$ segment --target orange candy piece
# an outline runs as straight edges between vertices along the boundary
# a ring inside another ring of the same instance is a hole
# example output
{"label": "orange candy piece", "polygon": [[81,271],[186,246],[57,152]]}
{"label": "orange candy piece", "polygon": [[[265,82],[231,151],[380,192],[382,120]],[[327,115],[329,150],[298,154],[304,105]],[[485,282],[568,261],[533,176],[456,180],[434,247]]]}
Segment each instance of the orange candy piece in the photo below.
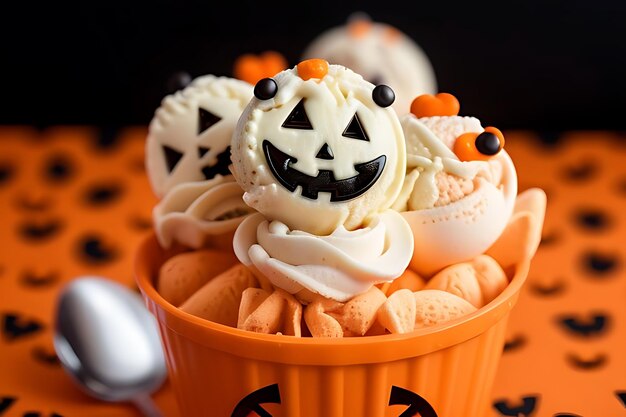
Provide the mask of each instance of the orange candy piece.
{"label": "orange candy piece", "polygon": [[[486,161],[496,155],[486,155],[480,152],[476,147],[475,141],[480,133],[470,132],[469,133],[465,133],[459,136],[456,140],[453,147],[453,151],[461,161],[468,161],[479,160]],[[493,134],[497,136],[500,142],[500,150],[503,148],[505,143],[504,136],[500,130],[494,127],[486,127],[485,131]]]}
{"label": "orange candy piece", "polygon": [[410,112],[419,118],[423,117],[444,116],[453,116],[458,115],[460,108],[460,103],[454,95],[447,93],[440,93],[436,95],[424,94],[417,97],[412,101]]}
{"label": "orange candy piece", "polygon": [[249,54],[245,54],[237,58],[234,65],[233,74],[235,78],[245,81],[253,85],[257,83],[260,79],[271,77],[287,68],[288,65],[286,60],[280,53],[273,51],[267,51],[259,55]]}
{"label": "orange candy piece", "polygon": [[348,32],[351,37],[356,38],[362,38],[366,36],[370,32],[372,27],[372,23],[367,19],[357,19],[349,23],[348,28]]}
{"label": "orange candy piece", "polygon": [[306,81],[312,78],[317,79],[321,79],[328,73],[329,65],[327,61],[323,59],[310,59],[300,62],[297,66],[298,76],[299,74],[300,78]]}

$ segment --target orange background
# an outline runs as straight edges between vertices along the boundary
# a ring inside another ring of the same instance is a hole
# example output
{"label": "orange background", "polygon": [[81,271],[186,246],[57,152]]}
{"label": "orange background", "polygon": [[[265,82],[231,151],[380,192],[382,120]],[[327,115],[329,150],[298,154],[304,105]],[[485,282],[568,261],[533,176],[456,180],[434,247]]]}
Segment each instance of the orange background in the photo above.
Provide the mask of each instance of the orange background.
{"label": "orange background", "polygon": [[[143,170],[143,148],[146,131],[142,127],[113,132],[86,128],[53,127],[42,132],[33,129],[3,127],[0,132],[0,326],[0,416],[140,416],[131,405],[101,403],[81,393],[63,371],[54,354],[51,339],[56,295],[64,283],[83,273],[110,277],[133,288],[132,257],[135,247],[150,229],[150,211],[155,202]],[[546,145],[532,132],[506,132],[506,146],[518,167],[520,190],[537,185],[548,193],[548,208],[542,243],[530,273],[528,283],[512,316],[507,342],[493,393],[494,405],[491,416],[626,416],[626,277],[624,271],[626,248],[626,143],[614,132],[575,132],[562,135],[556,144]],[[167,385],[154,396],[166,416],[176,416],[174,397]]]}

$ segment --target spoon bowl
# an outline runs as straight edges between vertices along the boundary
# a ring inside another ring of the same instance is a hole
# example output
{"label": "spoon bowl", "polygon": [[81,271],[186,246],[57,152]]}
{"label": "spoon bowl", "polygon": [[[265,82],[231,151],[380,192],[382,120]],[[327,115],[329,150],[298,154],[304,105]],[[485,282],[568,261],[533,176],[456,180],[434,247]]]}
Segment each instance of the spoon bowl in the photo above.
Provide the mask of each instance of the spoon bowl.
{"label": "spoon bowl", "polygon": [[112,402],[133,401],[148,417],[161,415],[148,396],[160,387],[167,375],[167,371],[155,319],[145,307],[140,297],[125,287],[110,280],[98,277],[86,276],[75,279],[67,285],[60,295],[56,312],[54,343],[57,355],[67,371],[84,391],[99,399]]}

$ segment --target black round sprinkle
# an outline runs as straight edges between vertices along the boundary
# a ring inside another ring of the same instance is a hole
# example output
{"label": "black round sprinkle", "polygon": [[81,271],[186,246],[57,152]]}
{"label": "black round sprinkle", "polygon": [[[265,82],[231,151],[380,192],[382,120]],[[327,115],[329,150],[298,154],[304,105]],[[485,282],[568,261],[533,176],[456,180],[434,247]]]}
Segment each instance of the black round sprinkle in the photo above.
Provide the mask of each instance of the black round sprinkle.
{"label": "black round sprinkle", "polygon": [[494,134],[490,132],[483,132],[477,136],[475,140],[475,144],[476,148],[481,154],[491,156],[496,154],[499,152],[501,144],[499,138]]}
{"label": "black round sprinkle", "polygon": [[63,155],[55,155],[48,160],[45,167],[45,174],[47,178],[51,181],[56,182],[62,182],[68,179],[72,176],[74,170],[72,163],[68,158]]}
{"label": "black round sprinkle", "polygon": [[275,81],[271,78],[265,78],[259,81],[258,81],[254,88],[254,93],[255,97],[261,100],[267,100],[272,98],[277,94],[278,87]]}
{"label": "black round sprinkle", "polygon": [[375,103],[379,106],[384,108],[388,107],[394,103],[395,99],[395,94],[393,90],[388,86],[383,84],[384,85],[379,85],[374,88],[372,92],[372,98]]}

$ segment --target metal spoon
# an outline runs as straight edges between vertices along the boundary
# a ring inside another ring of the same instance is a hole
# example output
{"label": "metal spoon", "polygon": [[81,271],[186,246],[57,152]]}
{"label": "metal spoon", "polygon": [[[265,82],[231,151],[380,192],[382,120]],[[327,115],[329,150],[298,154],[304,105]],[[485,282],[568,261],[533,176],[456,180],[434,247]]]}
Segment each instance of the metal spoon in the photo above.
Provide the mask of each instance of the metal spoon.
{"label": "metal spoon", "polygon": [[154,317],[147,310],[138,296],[128,289],[110,280],[96,277],[81,277],[70,282],[62,292],[57,305],[54,343],[57,354],[66,370],[87,393],[99,399],[112,402],[127,401],[133,402],[146,417],[158,417],[162,415],[150,397],[151,393],[161,386],[167,373],[163,354]]}

